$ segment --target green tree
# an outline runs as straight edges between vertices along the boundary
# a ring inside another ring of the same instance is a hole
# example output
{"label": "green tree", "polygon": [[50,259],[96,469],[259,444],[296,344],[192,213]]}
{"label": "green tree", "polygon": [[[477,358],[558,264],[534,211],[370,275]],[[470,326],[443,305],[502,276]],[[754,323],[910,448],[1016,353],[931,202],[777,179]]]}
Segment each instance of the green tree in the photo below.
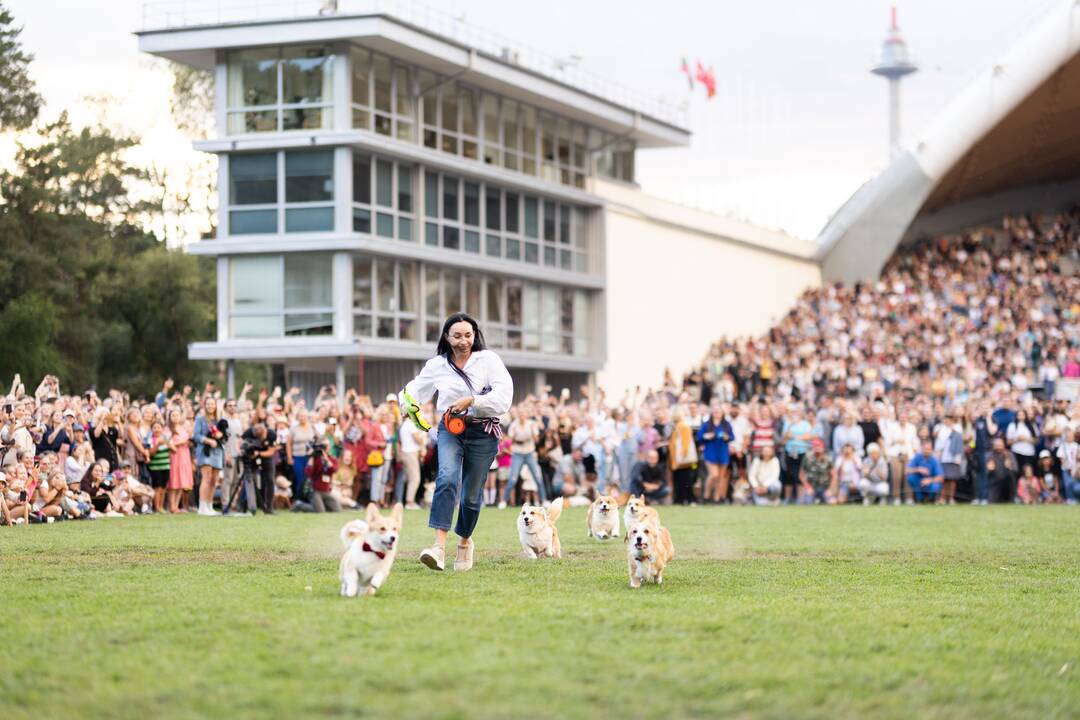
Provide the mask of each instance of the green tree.
{"label": "green tree", "polygon": [[19,41],[21,29],[14,26],[14,18],[3,2],[0,0],[0,131],[12,129],[19,130],[29,127],[36,118],[42,103],[42,99],[29,76],[28,68],[33,56],[24,51]]}

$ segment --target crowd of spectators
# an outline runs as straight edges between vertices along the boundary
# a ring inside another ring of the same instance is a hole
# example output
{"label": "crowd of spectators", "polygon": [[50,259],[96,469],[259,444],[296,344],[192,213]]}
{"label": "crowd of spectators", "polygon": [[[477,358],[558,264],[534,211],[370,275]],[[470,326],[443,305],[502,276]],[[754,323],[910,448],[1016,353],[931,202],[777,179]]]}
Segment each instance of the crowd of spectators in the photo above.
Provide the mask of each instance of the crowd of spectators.
{"label": "crowd of spectators", "polygon": [[[570,504],[586,504],[599,493],[639,494],[653,502],[774,504],[787,503],[1076,503],[1080,496],[1080,399],[1080,212],[1041,217],[1007,217],[1001,226],[936,238],[898,250],[875,283],[813,288],[762,338],[720,339],[699,365],[679,381],[669,371],[656,391],[633,390],[617,400],[586,388],[530,394],[511,409],[484,494],[490,506],[565,496]],[[380,403],[351,389],[340,398],[334,386],[323,387],[309,407],[298,390],[244,388],[235,399],[226,397],[211,383],[198,390],[166,381],[155,398],[132,398],[120,391],[65,396],[56,377],[47,375],[31,394],[16,375],[0,412],[0,519],[6,525],[151,513],[248,514],[258,510],[335,511],[372,502],[417,508],[431,496],[436,444],[401,413],[393,393]]]}

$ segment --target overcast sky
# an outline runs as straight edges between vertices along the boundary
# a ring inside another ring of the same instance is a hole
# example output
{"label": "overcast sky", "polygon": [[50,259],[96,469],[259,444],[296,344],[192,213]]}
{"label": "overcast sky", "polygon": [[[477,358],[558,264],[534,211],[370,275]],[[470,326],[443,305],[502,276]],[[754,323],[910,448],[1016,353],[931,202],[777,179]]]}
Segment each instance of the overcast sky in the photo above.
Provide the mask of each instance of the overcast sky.
{"label": "overcast sky", "polygon": [[[890,4],[897,4],[901,30],[923,70],[904,81],[904,136],[911,137],[945,103],[1057,0],[782,0],[722,0],[659,3],[654,0],[551,0],[531,3],[488,0],[453,0],[431,4],[465,17],[466,21],[560,56],[581,55],[581,66],[616,82],[674,103],[689,101],[689,123],[694,136],[689,148],[640,151],[637,178],[645,191],[719,213],[730,214],[813,239],[832,212],[864,181],[880,170],[887,160],[886,83],[868,72],[887,29]],[[168,111],[168,78],[138,51],[133,31],[141,25],[142,0],[4,0],[24,27],[23,42],[36,57],[31,72],[48,102],[47,116],[75,107],[77,121],[105,112],[109,119],[141,134],[147,155],[173,163],[188,163],[194,151],[172,126]],[[679,68],[682,56],[714,66],[719,94],[708,102],[700,89],[691,96]],[[105,108],[80,102],[85,96],[111,96]],[[242,4],[242,0],[186,0],[193,4]],[[0,163],[11,149],[0,144]],[[185,0],[163,0],[175,6]]]}

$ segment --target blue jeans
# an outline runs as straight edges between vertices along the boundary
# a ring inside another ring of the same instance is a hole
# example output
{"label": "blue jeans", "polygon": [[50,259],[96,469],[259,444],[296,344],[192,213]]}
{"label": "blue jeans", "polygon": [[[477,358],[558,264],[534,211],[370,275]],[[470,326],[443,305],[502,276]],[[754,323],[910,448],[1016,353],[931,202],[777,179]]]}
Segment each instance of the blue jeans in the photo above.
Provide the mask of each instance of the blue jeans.
{"label": "blue jeans", "polygon": [[646,493],[643,483],[639,480],[633,480],[629,486],[629,492],[633,495],[645,496],[650,501],[654,503],[658,503],[671,492],[668,485],[662,484],[655,490],[650,493]]}
{"label": "blue jeans", "polygon": [[471,536],[475,528],[483,502],[483,491],[489,468],[497,452],[498,440],[495,436],[484,432],[480,423],[468,423],[462,435],[452,435],[440,421],[437,441],[438,453],[438,466],[435,488],[429,518],[429,527],[449,531],[455,508],[459,507],[455,532],[463,539]]}
{"label": "blue jeans", "polygon": [[1080,500],[1080,478],[1075,478],[1067,471],[1062,469],[1062,484],[1066,500],[1071,500],[1075,501]]}
{"label": "blue jeans", "polygon": [[926,485],[919,485],[920,478],[915,479],[914,482],[909,477],[909,484],[912,488],[915,502],[918,503],[922,502],[924,498],[930,501],[935,501],[942,488],[942,484],[937,482]]}
{"label": "blue jeans", "polygon": [[524,454],[513,453],[507,484],[504,493],[504,501],[509,503],[513,491],[517,483],[522,467],[527,465],[537,486],[540,503],[546,502],[546,495],[543,476],[540,472],[536,452]]}
{"label": "blue jeans", "polygon": [[976,475],[975,480],[975,495],[977,500],[988,500],[989,496],[989,489],[988,474],[986,466],[987,459],[985,453],[976,452],[974,455]]}
{"label": "blue jeans", "polygon": [[305,472],[309,458],[305,456],[294,455],[293,460],[293,466],[294,476],[292,490],[292,499],[297,500],[301,499],[301,493],[305,479]]}

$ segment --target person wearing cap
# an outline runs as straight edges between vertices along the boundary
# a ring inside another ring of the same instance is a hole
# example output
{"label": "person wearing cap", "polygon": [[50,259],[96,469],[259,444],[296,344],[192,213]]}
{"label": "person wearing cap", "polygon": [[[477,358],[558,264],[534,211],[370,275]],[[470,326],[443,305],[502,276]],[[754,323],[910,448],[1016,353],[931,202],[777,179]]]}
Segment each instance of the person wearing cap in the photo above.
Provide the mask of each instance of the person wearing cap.
{"label": "person wearing cap", "polygon": [[403,391],[417,404],[425,403],[438,393],[437,417],[449,411],[467,418],[461,434],[450,433],[444,422],[440,422],[437,435],[438,453],[438,469],[428,525],[435,531],[434,545],[421,552],[420,561],[433,570],[444,570],[445,543],[456,508],[457,514],[456,534],[460,537],[454,569],[464,571],[473,567],[474,543],[472,538],[483,503],[483,493],[488,470],[497,453],[499,439],[502,433],[498,418],[508,412],[513,398],[513,381],[501,358],[485,346],[483,335],[476,320],[460,311],[449,316],[444,323],[434,357],[427,361],[419,375],[407,384]]}
{"label": "person wearing cap", "polygon": [[831,482],[832,464],[830,459],[825,451],[826,447],[825,442],[819,437],[813,437],[810,442],[811,451],[805,458],[801,467],[801,482],[803,490],[801,501],[806,504],[819,503],[825,504],[829,502],[830,498],[828,491]]}
{"label": "person wearing cap", "polygon": [[862,464],[862,478],[857,486],[863,498],[863,505],[869,505],[875,499],[882,503],[887,502],[890,488],[888,480],[889,474],[889,465],[883,457],[878,443],[874,442],[867,445],[867,455]]}
{"label": "person wearing cap", "polygon": [[1044,503],[1062,503],[1062,482],[1055,465],[1051,450],[1044,449],[1039,452],[1036,473],[1040,481],[1040,500]]}

